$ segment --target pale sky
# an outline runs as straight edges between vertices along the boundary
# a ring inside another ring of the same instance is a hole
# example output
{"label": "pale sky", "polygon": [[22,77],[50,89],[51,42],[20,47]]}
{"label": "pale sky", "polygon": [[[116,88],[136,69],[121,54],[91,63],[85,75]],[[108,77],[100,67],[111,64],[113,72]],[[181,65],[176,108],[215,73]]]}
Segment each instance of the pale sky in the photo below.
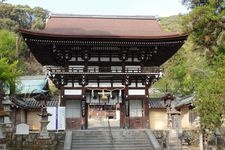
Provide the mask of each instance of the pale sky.
{"label": "pale sky", "polygon": [[167,16],[176,15],[180,13],[184,14],[188,12],[187,8],[181,4],[181,0],[8,0],[5,2],[15,4],[29,5],[31,7],[39,6],[52,12],[53,13],[79,14],[88,15],[135,15],[158,16],[162,17]]}

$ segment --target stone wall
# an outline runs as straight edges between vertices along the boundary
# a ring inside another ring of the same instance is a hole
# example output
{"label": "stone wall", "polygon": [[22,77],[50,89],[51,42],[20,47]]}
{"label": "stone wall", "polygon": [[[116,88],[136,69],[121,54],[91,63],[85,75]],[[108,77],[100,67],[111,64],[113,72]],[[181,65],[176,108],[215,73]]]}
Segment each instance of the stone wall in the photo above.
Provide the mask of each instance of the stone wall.
{"label": "stone wall", "polygon": [[[181,137],[179,137],[182,142],[183,147],[185,145],[189,147],[189,149],[197,150],[199,149],[198,145],[199,147],[199,134],[197,130],[183,130]],[[167,148],[168,140],[169,131],[167,130],[153,130],[153,133],[158,141],[161,147],[166,148]]]}
{"label": "stone wall", "polygon": [[6,135],[6,139],[2,140],[0,140],[0,144],[2,144],[6,143],[8,149],[13,150],[59,150],[63,149],[64,144],[65,134],[64,132],[51,132],[49,133],[50,137],[50,139],[38,139],[38,132],[33,132],[28,135],[16,135],[13,133],[9,133]]}

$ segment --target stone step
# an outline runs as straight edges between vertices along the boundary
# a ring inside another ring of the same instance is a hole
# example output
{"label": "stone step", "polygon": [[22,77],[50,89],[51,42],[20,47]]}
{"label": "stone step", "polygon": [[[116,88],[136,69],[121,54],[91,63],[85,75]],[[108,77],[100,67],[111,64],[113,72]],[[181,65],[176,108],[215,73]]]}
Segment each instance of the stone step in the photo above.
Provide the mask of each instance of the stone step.
{"label": "stone step", "polygon": [[110,141],[104,142],[100,141],[90,142],[82,141],[84,142],[75,141],[77,142],[72,141],[72,144],[77,145],[105,145],[109,144],[120,145],[135,145],[133,146],[140,145],[150,145],[150,146],[152,145],[148,142],[137,142],[135,141],[129,142],[117,141],[119,142],[114,141]]}
{"label": "stone step", "polygon": [[[126,135],[122,134],[118,134],[114,133],[115,134],[73,134],[73,137],[82,137],[86,136],[95,137],[107,136],[111,136],[111,135],[115,137],[136,137],[134,138],[143,137],[147,137],[147,135],[140,135],[142,134],[136,135],[128,135],[124,134]],[[170,139],[173,140],[175,139]]]}
{"label": "stone step", "polygon": [[93,140],[91,139],[96,140],[104,140],[102,141],[107,140],[111,140],[112,139],[116,141],[124,141],[122,140],[129,141],[136,141],[134,140],[139,141],[149,141],[148,138],[132,138],[134,137],[125,138],[121,137],[123,138],[119,138],[111,137],[113,138],[109,137],[95,138],[88,137],[84,138],[80,138],[76,137],[78,138],[72,138],[72,140],[81,140],[79,141],[86,140]]}
{"label": "stone step", "polygon": [[91,139],[98,140],[104,140],[102,141],[107,140],[111,140],[112,139],[118,141],[122,140],[123,142],[123,140],[127,141],[131,141],[135,140],[140,141],[149,141],[148,138],[135,138],[131,137],[127,138],[122,138],[124,137],[119,138],[111,137],[113,138],[109,137],[95,138],[88,137],[84,138],[83,137],[81,138],[76,137],[78,138],[72,138],[72,140],[82,140],[80,141],[85,140],[93,140]]}
{"label": "stone step", "polygon": [[132,146],[130,145],[134,146],[141,145],[146,145],[151,146],[151,144],[146,142],[145,143],[143,142],[139,143],[141,142],[125,142],[127,143],[123,142],[114,142],[108,141],[110,142],[103,142],[105,143],[99,142],[92,143],[88,142],[80,142],[82,143],[76,142],[78,143],[74,142],[73,141],[72,145],[90,145],[88,146],[93,145],[112,145],[110,144],[117,145],[125,145]]}
{"label": "stone step", "polygon": [[[86,132],[82,132],[78,133],[80,132],[76,132],[72,134],[75,135],[97,135],[95,134],[102,135],[107,135],[111,134],[110,132],[101,132],[103,133],[99,132],[100,133],[96,132],[92,133]],[[143,132],[136,133],[134,134],[124,132],[126,133],[120,133],[113,131],[112,132],[112,136],[113,135],[122,135],[127,136],[125,135],[130,136],[145,136],[145,133]]]}
{"label": "stone step", "polygon": [[[117,139],[113,139],[113,142],[116,143],[131,143],[131,142],[135,143],[133,142],[138,143],[149,143],[149,141],[145,139],[146,140],[134,140],[122,139],[124,140]],[[110,139],[102,141],[96,140],[97,139],[83,140],[79,140],[81,139],[74,140],[73,138],[72,142],[75,143],[83,143],[98,142],[107,142],[112,140]]]}
{"label": "stone step", "polygon": [[129,139],[124,140],[120,139],[105,139],[101,140],[97,139],[82,139],[84,140],[78,139],[72,139],[72,142],[77,143],[94,143],[98,142],[97,143],[101,142],[104,143],[108,142],[113,141],[116,143],[141,143],[139,144],[144,143],[148,143],[151,142],[147,139],[141,140],[135,140],[131,139],[127,140]]}
{"label": "stone step", "polygon": [[137,149],[136,147],[128,148],[117,148],[113,147],[115,148],[78,148],[80,149],[76,148],[72,148],[72,150],[153,150],[155,149],[151,147],[145,148],[147,147],[140,147]]}
{"label": "stone step", "polygon": [[[126,134],[135,134],[144,133],[144,130],[137,130],[139,131],[131,130],[131,128],[129,132],[129,130],[112,130],[113,132],[112,133],[124,134],[128,133]],[[108,130],[102,130],[104,131],[98,130],[81,130],[77,131],[73,131],[73,133],[78,133],[82,134],[83,133],[107,133],[110,131]]]}
{"label": "stone step", "polygon": [[82,146],[80,145],[76,146],[72,145],[72,149],[87,149],[91,148],[95,149],[100,148],[111,149],[114,147],[111,145],[103,145],[89,146]]}
{"label": "stone step", "polygon": [[[83,138],[88,137],[96,138],[101,137],[99,138],[103,137],[107,137],[111,136],[111,134],[105,135],[100,134],[98,135],[74,135],[71,137],[76,138],[76,137],[80,138],[85,137]],[[129,136],[125,135],[118,135],[112,134],[113,137],[118,138],[137,138],[135,139],[140,138],[147,138],[147,136],[145,135]]]}
{"label": "stone step", "polygon": [[[79,140],[93,139],[97,139],[102,140],[107,139],[111,139],[111,136],[107,136],[97,137],[92,137],[87,136],[83,137],[73,137],[72,139],[77,140],[81,139]],[[145,137],[116,137],[112,136],[113,139],[118,140],[122,139],[123,141],[123,139],[126,140],[145,140],[149,138]]]}
{"label": "stone step", "polygon": [[95,148],[91,148],[93,147],[89,148],[85,147],[86,148],[80,148],[76,147],[74,148],[70,148],[73,150],[154,150],[154,148],[152,147],[137,147],[139,148],[133,147],[125,148],[117,147],[119,148],[113,147],[104,147],[100,148],[102,147]]}
{"label": "stone step", "polygon": [[[72,136],[72,146],[71,144],[72,149],[81,150],[153,150],[153,147],[145,131],[143,130],[112,130],[112,133],[106,130],[107,131],[91,130],[84,130],[80,131],[73,131]],[[111,141],[111,136],[113,137],[113,141]]]}
{"label": "stone step", "polygon": [[72,145],[72,148],[78,148],[76,149],[83,148],[94,148],[92,149],[99,148],[125,148],[129,149],[132,148],[136,148],[138,150],[141,148],[154,148],[151,146],[147,145],[135,146],[121,145],[79,145],[75,146],[77,145]]}
{"label": "stone step", "polygon": [[93,139],[101,139],[110,138],[110,136],[79,136],[81,137],[78,136],[74,137],[73,135],[72,139],[88,139],[86,138]]}

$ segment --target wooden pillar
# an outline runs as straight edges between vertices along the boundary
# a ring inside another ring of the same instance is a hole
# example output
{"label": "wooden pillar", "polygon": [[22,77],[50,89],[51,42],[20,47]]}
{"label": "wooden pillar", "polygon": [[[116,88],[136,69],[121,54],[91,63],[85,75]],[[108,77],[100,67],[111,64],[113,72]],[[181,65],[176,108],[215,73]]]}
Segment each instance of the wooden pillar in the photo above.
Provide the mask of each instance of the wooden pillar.
{"label": "wooden pillar", "polygon": [[125,102],[123,98],[122,99],[122,103],[120,103],[120,127],[123,128],[124,128],[125,120]]}
{"label": "wooden pillar", "polygon": [[149,87],[147,84],[145,87],[145,98],[143,100],[143,128],[150,128],[150,122],[149,118],[150,120],[149,115],[149,94],[148,96],[149,92],[148,89],[149,91]]}
{"label": "wooden pillar", "polygon": [[150,77],[151,76],[146,76],[145,79],[145,81],[143,82],[145,86],[145,96],[143,100],[143,128],[150,128],[150,124],[149,109],[149,89],[153,82],[154,78]]}
{"label": "wooden pillar", "polygon": [[61,103],[65,106],[64,94],[64,90],[65,90],[64,86],[60,86],[60,91],[59,96],[60,94],[60,99]]}
{"label": "wooden pillar", "polygon": [[122,128],[129,127],[129,101],[127,97],[125,96],[128,96],[128,88],[127,85],[124,89],[122,96],[122,103],[120,105],[120,127]]}
{"label": "wooden pillar", "polygon": [[124,123],[125,128],[129,128],[130,126],[130,113],[129,110],[130,112],[129,107],[128,90],[128,87],[127,84],[124,90],[124,95],[125,109],[125,125]]}
{"label": "wooden pillar", "polygon": [[82,92],[81,107],[81,129],[86,129],[87,127],[87,118],[86,120],[87,114],[87,108],[86,104],[87,106],[86,101],[86,93],[84,85],[82,85]]}
{"label": "wooden pillar", "polygon": [[122,103],[120,105],[120,116],[121,114],[120,122],[120,126],[123,128],[129,128],[130,124],[129,110],[129,106],[128,91],[128,87],[127,85],[124,89],[122,99]]}

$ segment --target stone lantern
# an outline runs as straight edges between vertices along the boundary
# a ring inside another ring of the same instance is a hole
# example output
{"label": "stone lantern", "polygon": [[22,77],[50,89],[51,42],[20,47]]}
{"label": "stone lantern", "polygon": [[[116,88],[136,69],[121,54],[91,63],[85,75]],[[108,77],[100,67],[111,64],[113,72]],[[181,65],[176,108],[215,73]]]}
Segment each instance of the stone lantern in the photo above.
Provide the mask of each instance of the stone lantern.
{"label": "stone lantern", "polygon": [[1,105],[0,107],[0,139],[4,139],[5,137],[5,126],[4,119],[6,115],[7,117],[7,113],[5,112],[3,107]]}
{"label": "stone lantern", "polygon": [[6,97],[2,102],[3,108],[6,114],[7,114],[4,118],[4,122],[6,126],[6,132],[12,132],[12,123],[10,115],[11,113],[11,107],[12,103],[9,99],[9,97]]}
{"label": "stone lantern", "polygon": [[169,133],[167,138],[168,138],[167,142],[168,141],[167,145],[169,150],[178,149],[182,148],[181,147],[181,143],[179,138],[180,130],[180,112],[175,109],[175,97],[170,94],[167,94],[163,97],[165,106],[167,108],[168,120],[168,129]]}
{"label": "stone lantern", "polygon": [[2,92],[0,92],[0,139],[4,139],[5,137],[6,127],[11,124],[10,117],[9,118],[10,114],[11,108],[10,110],[11,101],[8,100],[10,99],[5,99],[4,97],[4,93]]}
{"label": "stone lantern", "polygon": [[175,98],[174,96],[169,93],[167,94],[163,97],[164,103],[166,107],[170,107],[172,102]]}
{"label": "stone lantern", "polygon": [[167,125],[169,129],[170,128],[172,123],[172,117],[170,112],[171,110],[171,106],[175,98],[174,96],[169,93],[167,94],[163,97],[165,107],[166,107],[168,119]]}
{"label": "stone lantern", "polygon": [[44,139],[48,139],[49,137],[50,139],[49,134],[47,130],[47,126],[49,122],[48,120],[48,116],[51,116],[51,114],[47,112],[47,107],[43,106],[41,109],[41,113],[37,115],[41,116],[41,122],[40,120],[41,125],[41,129],[40,133],[39,138]]}
{"label": "stone lantern", "polygon": [[49,95],[41,94],[36,96],[35,97],[35,98],[38,102],[39,100],[41,111],[38,115],[41,116],[41,122],[40,120],[41,126],[41,128],[40,133],[38,138],[41,139],[47,139],[51,138],[49,136],[49,134],[47,130],[47,126],[49,122],[48,120],[48,116],[51,116],[51,114],[47,112],[47,101],[50,100],[50,96]]}
{"label": "stone lantern", "polygon": [[180,112],[176,110],[174,105],[171,105],[171,108],[168,113],[171,118],[171,123],[170,127],[173,129],[179,129],[180,127],[180,115],[181,113]]}

